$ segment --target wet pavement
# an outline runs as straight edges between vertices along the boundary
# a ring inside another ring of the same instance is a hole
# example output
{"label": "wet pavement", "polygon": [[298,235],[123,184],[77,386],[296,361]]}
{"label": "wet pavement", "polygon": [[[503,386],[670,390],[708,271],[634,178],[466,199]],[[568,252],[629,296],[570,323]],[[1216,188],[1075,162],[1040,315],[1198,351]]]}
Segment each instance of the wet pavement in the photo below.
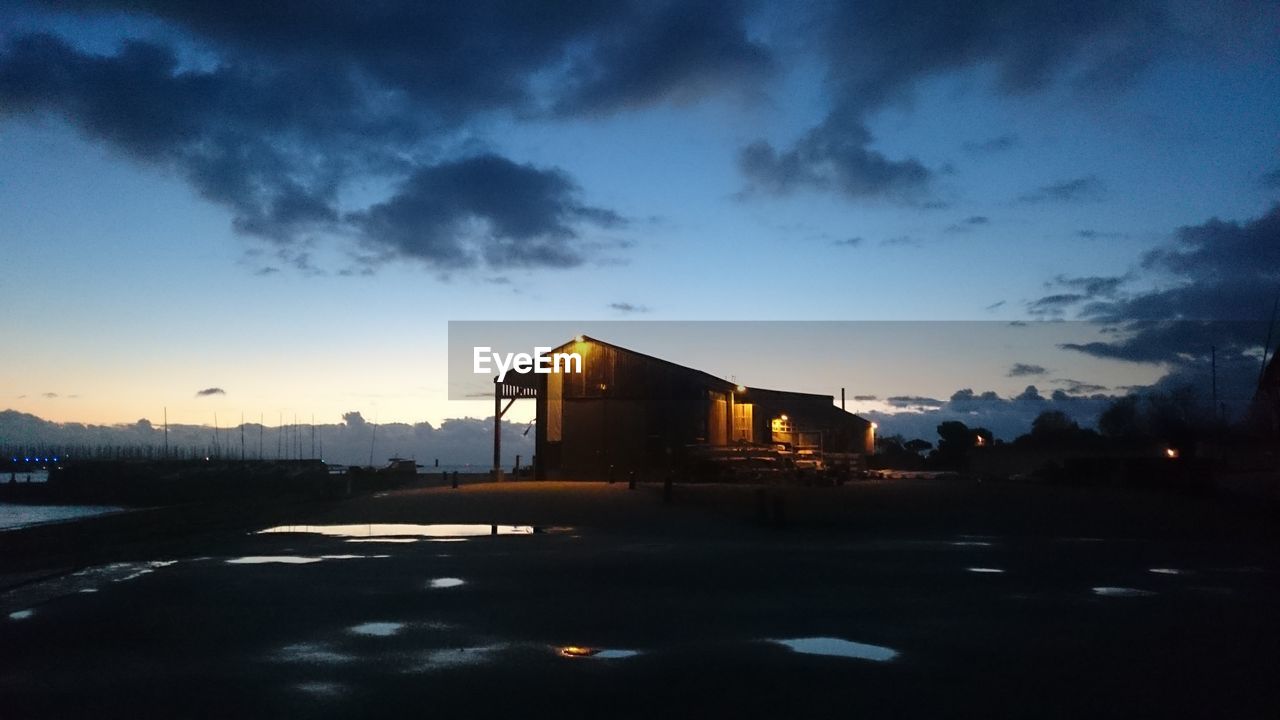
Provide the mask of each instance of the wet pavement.
{"label": "wet pavement", "polygon": [[[679,509],[632,523],[583,525],[590,513],[566,512],[566,525],[514,525],[504,504],[502,523],[400,523],[407,511],[394,493],[291,525],[226,534],[183,556],[121,560],[22,585],[0,596],[1,717],[371,717],[391,714],[493,716],[930,717],[1276,717],[1280,704],[1280,575],[1272,539],[1186,532],[1170,537],[1072,535],[1070,518],[1038,535],[986,532],[920,533],[906,521],[896,535],[857,527],[808,529],[769,529],[714,511]],[[622,500],[662,514],[658,500],[619,492]],[[386,512],[364,524],[345,521],[381,507]],[[857,489],[827,501],[858,500]]]}

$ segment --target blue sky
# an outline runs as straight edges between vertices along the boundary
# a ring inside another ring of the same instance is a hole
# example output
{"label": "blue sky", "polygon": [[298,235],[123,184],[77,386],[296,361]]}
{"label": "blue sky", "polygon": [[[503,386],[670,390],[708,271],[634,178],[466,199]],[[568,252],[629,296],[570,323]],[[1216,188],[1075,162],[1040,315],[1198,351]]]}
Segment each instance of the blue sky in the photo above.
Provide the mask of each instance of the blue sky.
{"label": "blue sky", "polygon": [[[1269,2],[1214,12],[1179,3],[973,4],[961,9],[934,3],[643,3],[522,18],[520,5],[428,18],[411,4],[372,18],[347,5],[311,4],[265,16],[234,2],[210,12],[161,4],[90,2],[65,6],[18,3],[0,17],[0,243],[6,270],[0,293],[10,343],[0,362],[0,405],[60,421],[125,422],[169,412],[190,423],[221,414],[294,412],[334,422],[347,409],[387,420],[438,420],[488,410],[445,400],[446,321],[467,319],[1004,320],[1091,319],[1135,335],[1140,320],[1265,318],[1280,281],[1274,228],[1280,177],[1280,12]],[[1201,368],[1204,351],[1163,336],[1165,356],[1144,359],[1152,380]],[[952,388],[1006,389],[1008,356]],[[942,375],[869,391],[884,397],[937,391]],[[1219,344],[1242,364],[1257,350],[1234,334]],[[1091,353],[1134,359],[1133,346]],[[768,146],[767,161],[750,163],[748,149]],[[226,395],[196,398],[207,387],[225,388]],[[1078,378],[1111,388],[1115,377]]]}

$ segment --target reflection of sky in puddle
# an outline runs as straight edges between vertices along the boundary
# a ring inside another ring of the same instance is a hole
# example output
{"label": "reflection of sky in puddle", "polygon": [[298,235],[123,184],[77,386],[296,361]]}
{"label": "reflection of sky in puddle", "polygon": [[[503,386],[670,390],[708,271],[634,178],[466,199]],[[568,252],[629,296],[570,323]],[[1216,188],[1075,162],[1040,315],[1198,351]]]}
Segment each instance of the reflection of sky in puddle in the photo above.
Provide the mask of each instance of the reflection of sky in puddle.
{"label": "reflection of sky in puddle", "polygon": [[1149,572],[1154,574],[1171,575],[1179,575],[1184,574],[1184,571],[1174,568],[1150,568]]}
{"label": "reflection of sky in puddle", "polygon": [[1003,569],[986,567],[970,567],[965,569],[970,573],[989,574],[1002,574],[1005,572]]}
{"label": "reflection of sky in puddle", "polygon": [[897,657],[899,653],[890,648],[829,637],[769,640],[787,647],[797,653],[871,660],[878,662],[887,662]]}
{"label": "reflection of sky in puddle", "polygon": [[502,649],[501,645],[455,648],[429,651],[422,656],[421,662],[410,668],[409,671],[424,671],[428,670],[470,666],[488,662],[496,652]]}
{"label": "reflection of sky in puddle", "polygon": [[346,690],[346,686],[339,683],[315,681],[317,682],[305,682],[293,686],[298,690],[308,694],[326,697],[334,697],[343,694]]}
{"label": "reflection of sky in puddle", "polygon": [[1125,587],[1118,587],[1102,586],[1091,588],[1095,595],[1106,597],[1137,597],[1152,596],[1157,593],[1151,591]]}
{"label": "reflection of sky in puddle", "polygon": [[418,538],[408,537],[376,537],[372,538],[350,538],[345,541],[349,543],[414,543],[418,542]]}
{"label": "reflection of sky in puddle", "polygon": [[389,555],[347,555],[297,556],[247,556],[225,560],[227,564],[309,564],[329,560],[363,559],[370,558],[389,558]]}
{"label": "reflection of sky in puddle", "polygon": [[378,637],[388,637],[394,635],[404,628],[404,623],[392,622],[367,622],[352,627],[348,630],[353,634]]}
{"label": "reflection of sky in puddle", "polygon": [[429,524],[378,523],[374,524],[302,525],[277,526],[259,531],[255,534],[304,533],[346,538],[413,537],[438,538],[460,538],[493,535],[527,535],[536,533],[533,526],[474,524]]}
{"label": "reflection of sky in puddle", "polygon": [[465,584],[465,581],[459,578],[449,577],[445,577],[443,578],[435,578],[430,580],[429,587],[433,589],[441,589],[457,587]]}
{"label": "reflection of sky in puddle", "polygon": [[330,646],[310,643],[299,643],[283,647],[275,654],[275,658],[282,661],[318,664],[339,664],[351,662],[355,660],[354,656],[333,650]]}
{"label": "reflection of sky in puddle", "polygon": [[959,541],[950,541],[948,544],[954,547],[992,547],[993,543],[988,541],[968,540],[963,540]]}
{"label": "reflection of sky in puddle", "polygon": [[616,659],[622,659],[636,656],[640,653],[636,650],[622,649],[595,648],[579,646],[562,646],[555,648],[560,656],[571,658]]}
{"label": "reflection of sky in puddle", "polygon": [[18,621],[27,619],[33,616],[34,611],[30,609],[26,609],[9,613],[8,618],[12,620]]}

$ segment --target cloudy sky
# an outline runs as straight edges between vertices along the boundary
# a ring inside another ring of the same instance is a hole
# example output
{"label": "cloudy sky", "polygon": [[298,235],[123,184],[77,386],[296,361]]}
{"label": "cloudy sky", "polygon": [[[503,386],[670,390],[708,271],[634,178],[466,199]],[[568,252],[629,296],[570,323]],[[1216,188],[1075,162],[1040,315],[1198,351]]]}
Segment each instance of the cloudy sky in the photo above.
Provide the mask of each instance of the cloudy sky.
{"label": "cloudy sky", "polygon": [[[988,320],[1006,323],[1085,318],[1104,324],[1107,334],[1062,342],[1064,352],[1141,368],[1153,382],[1203,373],[1210,345],[1224,368],[1256,372],[1260,325],[1168,325],[1171,320],[1266,320],[1280,284],[1280,10],[1275,3],[1045,2],[481,2],[434,4],[103,2],[7,3],[0,10],[0,295],[7,339],[0,361],[0,405],[58,421],[129,422],[145,417],[211,423],[213,413],[298,413],[332,423],[351,409],[372,420],[438,420],[486,410],[446,401],[446,321],[472,319]],[[1138,369],[1082,378],[996,351],[950,390],[1023,397],[1009,382],[1085,396],[1126,384]],[[861,389],[866,397],[949,396],[935,376]]]}

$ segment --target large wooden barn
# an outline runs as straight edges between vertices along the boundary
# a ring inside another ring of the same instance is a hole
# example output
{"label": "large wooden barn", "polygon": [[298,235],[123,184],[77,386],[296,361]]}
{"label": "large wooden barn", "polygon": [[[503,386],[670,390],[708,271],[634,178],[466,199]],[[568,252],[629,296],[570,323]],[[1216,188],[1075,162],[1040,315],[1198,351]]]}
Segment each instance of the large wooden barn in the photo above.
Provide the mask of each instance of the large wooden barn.
{"label": "large wooden barn", "polygon": [[798,457],[860,459],[873,450],[875,425],[834,405],[834,396],[761,389],[737,385],[713,375],[588,337],[580,337],[552,350],[579,354],[583,360],[581,373],[526,374],[498,384],[496,399],[535,396],[537,405],[535,473],[540,478],[602,479],[612,472],[619,477],[634,471],[644,475],[688,465],[690,454],[711,449],[781,448]]}

